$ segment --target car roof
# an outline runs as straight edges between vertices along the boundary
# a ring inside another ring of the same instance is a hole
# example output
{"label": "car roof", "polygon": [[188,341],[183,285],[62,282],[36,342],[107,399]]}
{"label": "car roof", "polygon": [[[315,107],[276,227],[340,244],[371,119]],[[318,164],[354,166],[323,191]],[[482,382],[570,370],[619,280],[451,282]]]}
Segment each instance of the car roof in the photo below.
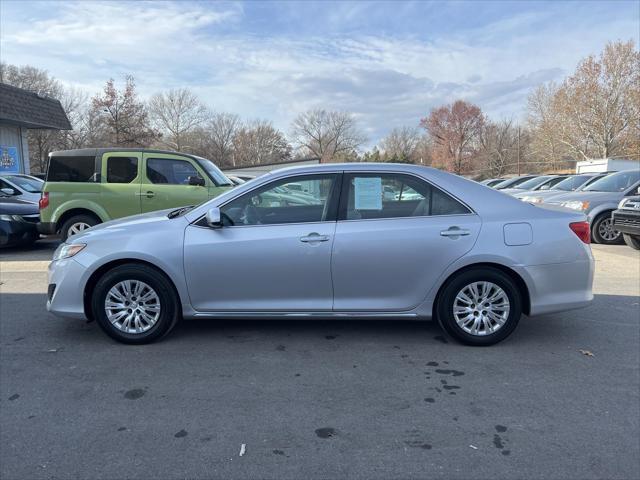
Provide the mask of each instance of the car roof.
{"label": "car roof", "polygon": [[187,157],[196,160],[201,157],[191,154],[169,150],[155,149],[150,149],[131,147],[102,147],[98,148],[90,148],[67,150],[54,151],[49,154],[50,157],[56,157],[63,156],[68,157],[79,156],[77,157],[85,156],[101,156],[105,153],[118,152],[122,152],[151,153],[173,155]]}

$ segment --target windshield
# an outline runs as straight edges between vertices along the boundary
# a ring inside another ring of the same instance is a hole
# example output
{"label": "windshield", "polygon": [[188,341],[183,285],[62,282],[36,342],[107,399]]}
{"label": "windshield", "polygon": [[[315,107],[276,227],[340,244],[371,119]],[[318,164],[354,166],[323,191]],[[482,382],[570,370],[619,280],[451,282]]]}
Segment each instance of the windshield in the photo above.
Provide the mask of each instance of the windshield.
{"label": "windshield", "polygon": [[532,178],[533,177],[527,176],[523,176],[525,177],[520,177],[512,178],[505,180],[496,185],[495,188],[499,190],[507,188],[514,188],[518,185]]}
{"label": "windshield", "polygon": [[589,175],[576,175],[567,178],[561,181],[549,190],[573,191],[580,187],[589,180],[593,176]]}
{"label": "windshield", "polygon": [[629,170],[615,173],[602,178],[583,189],[585,191],[617,192],[623,192],[640,180],[640,170]]}
{"label": "windshield", "polygon": [[233,185],[233,182],[227,178],[221,170],[210,160],[200,157],[195,157],[211,178],[220,186],[229,186]]}
{"label": "windshield", "polygon": [[555,177],[549,176],[543,176],[539,177],[532,178],[517,185],[518,189],[526,190],[530,190]]}
{"label": "windshield", "polygon": [[7,175],[2,177],[7,180],[8,180],[25,191],[31,193],[41,193],[44,181],[33,177],[22,175]]}

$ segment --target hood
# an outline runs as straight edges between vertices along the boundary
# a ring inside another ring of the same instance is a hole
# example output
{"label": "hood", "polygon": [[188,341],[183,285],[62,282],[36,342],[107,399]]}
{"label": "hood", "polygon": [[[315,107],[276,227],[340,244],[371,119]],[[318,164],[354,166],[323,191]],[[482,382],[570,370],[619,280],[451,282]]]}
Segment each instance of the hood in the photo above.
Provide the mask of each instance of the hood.
{"label": "hood", "polygon": [[563,202],[572,201],[580,201],[601,202],[618,201],[624,196],[623,192],[608,192],[586,191],[577,191],[575,192],[570,192],[553,198],[548,201],[548,203],[558,204]]}
{"label": "hood", "polygon": [[155,228],[168,222],[174,222],[182,217],[172,219],[168,218],[168,214],[177,209],[171,208],[122,218],[106,222],[92,227],[84,232],[71,237],[69,243],[80,243],[89,240],[93,237],[115,234],[121,234],[126,230],[127,235]]}
{"label": "hood", "polygon": [[39,213],[39,209],[38,204],[21,200],[11,197],[0,197],[0,214],[17,215],[31,215]]}

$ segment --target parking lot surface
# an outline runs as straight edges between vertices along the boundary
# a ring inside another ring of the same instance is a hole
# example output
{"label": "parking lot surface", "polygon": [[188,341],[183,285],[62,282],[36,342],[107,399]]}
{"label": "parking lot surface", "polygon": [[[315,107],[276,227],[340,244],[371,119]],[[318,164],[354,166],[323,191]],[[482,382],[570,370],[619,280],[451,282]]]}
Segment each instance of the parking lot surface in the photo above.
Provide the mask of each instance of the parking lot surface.
{"label": "parking lot surface", "polygon": [[109,340],[94,323],[54,318],[45,311],[46,266],[56,243],[41,243],[35,252],[14,250],[0,253],[0,478],[465,478],[640,478],[640,254],[626,247],[592,246],[596,258],[595,301],[586,309],[523,320],[509,340],[489,348],[465,347],[447,339],[435,323],[396,321],[183,321],[165,341],[148,346],[125,346]]}

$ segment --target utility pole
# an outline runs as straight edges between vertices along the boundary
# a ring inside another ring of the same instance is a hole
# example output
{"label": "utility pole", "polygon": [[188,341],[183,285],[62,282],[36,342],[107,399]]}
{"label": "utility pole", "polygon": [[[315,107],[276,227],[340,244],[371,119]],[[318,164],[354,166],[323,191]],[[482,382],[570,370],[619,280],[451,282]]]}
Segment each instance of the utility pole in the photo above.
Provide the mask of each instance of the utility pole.
{"label": "utility pole", "polygon": [[521,172],[520,167],[520,127],[518,124],[517,131],[517,173],[519,177]]}

